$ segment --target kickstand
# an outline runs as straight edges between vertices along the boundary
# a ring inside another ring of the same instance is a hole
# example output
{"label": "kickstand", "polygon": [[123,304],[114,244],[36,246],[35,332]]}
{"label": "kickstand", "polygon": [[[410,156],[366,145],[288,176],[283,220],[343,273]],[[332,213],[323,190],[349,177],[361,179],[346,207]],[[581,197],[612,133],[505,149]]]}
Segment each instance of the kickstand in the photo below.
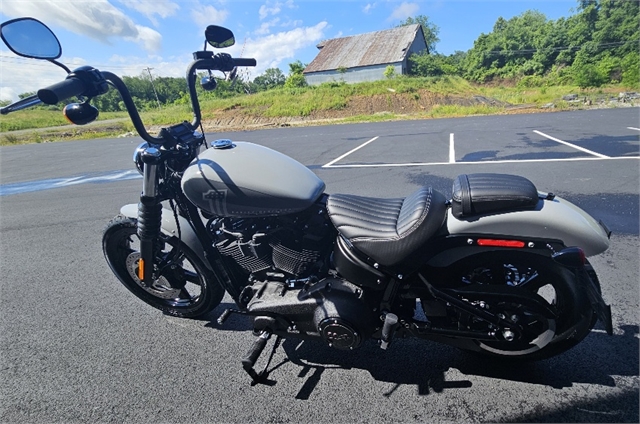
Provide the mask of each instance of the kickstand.
{"label": "kickstand", "polygon": [[268,373],[268,368],[277,350],[280,345],[282,339],[279,335],[277,337],[274,344],[268,359],[263,369],[259,374],[259,375],[262,379],[266,379],[268,377],[269,371]]}
{"label": "kickstand", "polygon": [[282,339],[279,335],[277,337],[267,361],[262,371],[259,373],[255,372],[254,366],[265,347],[267,342],[271,335],[270,331],[263,331],[258,337],[247,354],[247,356],[242,360],[243,368],[252,377],[252,385],[261,384],[274,385],[275,381],[268,380],[268,368],[277,349],[280,345]]}

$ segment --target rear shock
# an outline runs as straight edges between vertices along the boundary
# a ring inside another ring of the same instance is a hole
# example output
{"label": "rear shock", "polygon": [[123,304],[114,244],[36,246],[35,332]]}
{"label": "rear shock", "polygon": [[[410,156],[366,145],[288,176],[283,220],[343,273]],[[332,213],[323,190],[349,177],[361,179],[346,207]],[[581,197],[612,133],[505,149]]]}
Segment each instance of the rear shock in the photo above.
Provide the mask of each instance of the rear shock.
{"label": "rear shock", "polygon": [[144,164],[143,175],[143,189],[138,207],[138,213],[137,234],[140,240],[140,253],[141,257],[138,266],[138,276],[144,285],[148,287],[153,283],[154,259],[157,239],[161,231],[162,217],[162,204],[158,200],[158,187],[159,183],[158,172],[158,166],[161,161],[162,155],[160,151],[153,147],[149,147],[142,153],[141,158]]}

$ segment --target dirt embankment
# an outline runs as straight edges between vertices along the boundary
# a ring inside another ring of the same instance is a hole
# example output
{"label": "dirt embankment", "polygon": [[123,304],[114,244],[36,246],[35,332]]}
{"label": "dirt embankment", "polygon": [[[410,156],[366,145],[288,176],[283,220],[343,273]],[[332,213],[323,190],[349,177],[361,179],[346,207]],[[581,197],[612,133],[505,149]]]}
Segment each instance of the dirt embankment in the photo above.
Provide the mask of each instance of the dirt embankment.
{"label": "dirt embankment", "polygon": [[[215,118],[204,120],[203,125],[206,132],[247,130],[273,127],[314,125],[336,123],[352,118],[349,122],[395,119],[423,119],[433,117],[459,116],[470,113],[462,107],[479,107],[471,113],[523,113],[546,112],[557,110],[636,106],[640,105],[640,95],[636,93],[604,93],[594,96],[569,94],[558,100],[543,106],[529,105],[514,105],[491,98],[478,95],[449,95],[420,90],[410,93],[398,93],[390,88],[388,93],[366,96],[351,97],[341,109],[314,111],[307,116],[271,117],[248,113],[240,107],[214,111]],[[12,144],[58,140],[112,136],[135,136],[134,132],[126,132],[127,118],[107,121],[100,121],[84,126],[68,126],[7,132],[1,140],[0,144]],[[160,126],[151,126],[150,133],[158,133]],[[442,111],[447,106],[453,106],[448,110]],[[459,112],[455,107],[461,107]]]}
{"label": "dirt embankment", "polygon": [[230,131],[280,126],[300,126],[336,122],[351,118],[366,120],[370,116],[382,115],[380,119],[425,119],[431,117],[459,116],[466,114],[461,110],[460,115],[455,112],[431,114],[436,106],[460,106],[464,107],[489,106],[478,113],[501,113],[505,114],[534,113],[566,110],[629,107],[640,106],[640,94],[633,92],[611,92],[587,95],[568,94],[557,100],[541,106],[530,104],[512,104],[480,95],[461,96],[435,93],[425,90],[419,90],[413,93],[398,93],[389,89],[389,93],[367,96],[357,96],[350,99],[342,109],[315,111],[306,116],[284,117],[268,117],[243,114],[241,109],[235,109],[215,111],[216,118],[202,123],[207,131],[220,130]]}
{"label": "dirt embankment", "polygon": [[357,96],[350,99],[342,109],[314,111],[306,116],[280,117],[270,117],[250,115],[246,115],[236,108],[229,110],[220,110],[215,112],[216,117],[203,123],[206,130],[217,128],[218,129],[233,130],[274,126],[311,125],[315,123],[332,122],[343,120],[347,118],[386,115],[400,117],[428,117],[427,113],[435,106],[467,106],[484,105],[498,107],[507,110],[519,108],[504,102],[482,96],[467,97],[434,93],[426,90],[420,90],[414,93],[398,93],[391,91],[387,94],[379,94],[371,96]]}

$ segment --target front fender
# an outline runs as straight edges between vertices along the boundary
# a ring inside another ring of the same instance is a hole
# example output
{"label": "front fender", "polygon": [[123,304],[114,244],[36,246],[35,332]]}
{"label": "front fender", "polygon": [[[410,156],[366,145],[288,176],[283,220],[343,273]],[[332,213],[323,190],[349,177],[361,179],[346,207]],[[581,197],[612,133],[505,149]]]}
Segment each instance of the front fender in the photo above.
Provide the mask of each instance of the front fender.
{"label": "front fender", "polygon": [[570,202],[560,197],[556,197],[552,200],[541,199],[535,209],[472,216],[461,219],[454,217],[450,209],[448,213],[447,228],[450,235],[478,234],[483,235],[497,235],[515,237],[560,240],[567,246],[576,246],[582,248],[587,256],[593,256],[601,253],[609,248],[609,234],[597,221],[584,211]]}
{"label": "front fender", "polygon": [[[204,249],[192,227],[184,217],[178,216],[181,240],[196,254],[209,269],[213,269],[205,257]],[[171,210],[163,208],[162,213],[162,225],[161,229],[163,233],[169,236],[177,238],[179,233],[174,214]],[[129,204],[124,206],[120,209],[120,213],[130,218],[138,219],[138,204]]]}

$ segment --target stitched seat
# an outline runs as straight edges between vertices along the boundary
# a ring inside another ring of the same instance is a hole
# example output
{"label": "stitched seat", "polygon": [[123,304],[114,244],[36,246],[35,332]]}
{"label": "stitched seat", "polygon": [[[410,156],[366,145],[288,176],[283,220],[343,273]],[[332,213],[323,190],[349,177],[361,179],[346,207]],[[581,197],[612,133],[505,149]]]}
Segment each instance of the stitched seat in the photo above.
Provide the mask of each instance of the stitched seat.
{"label": "stitched seat", "polygon": [[327,204],[327,209],[332,222],[342,236],[348,240],[356,249],[382,265],[393,265],[401,261],[433,236],[441,226],[446,215],[446,200],[442,194],[429,187],[422,187],[404,199],[381,199],[342,194],[330,195]]}
{"label": "stitched seat", "polygon": [[452,202],[452,214],[458,219],[488,213],[528,209],[534,209],[539,201],[537,189],[533,183],[524,177],[513,175],[480,173],[482,174],[466,174],[460,175],[454,180]]}

